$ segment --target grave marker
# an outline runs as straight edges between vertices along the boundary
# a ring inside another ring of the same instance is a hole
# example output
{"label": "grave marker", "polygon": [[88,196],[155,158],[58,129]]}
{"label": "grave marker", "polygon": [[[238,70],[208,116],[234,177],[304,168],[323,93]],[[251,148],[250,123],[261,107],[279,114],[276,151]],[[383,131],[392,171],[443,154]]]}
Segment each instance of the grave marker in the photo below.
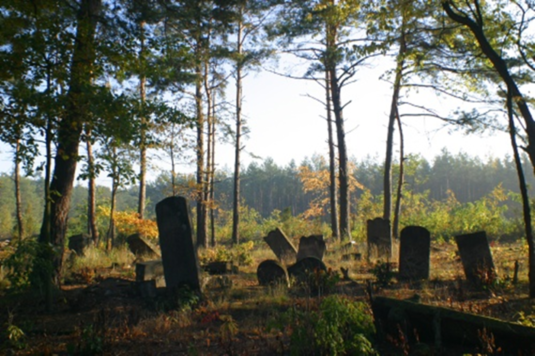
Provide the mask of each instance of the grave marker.
{"label": "grave marker", "polygon": [[159,240],[161,249],[165,280],[167,288],[175,288],[185,284],[195,291],[200,291],[200,285],[199,266],[197,252],[193,243],[191,223],[188,213],[187,200],[183,197],[173,196],[160,201],[156,206],[157,223],[159,232]]}
{"label": "grave marker", "polygon": [[418,226],[407,226],[401,231],[400,238],[399,265],[399,278],[404,279],[417,280],[429,278],[430,262],[430,233],[426,228]]}
{"label": "grave marker", "polygon": [[266,237],[264,237],[265,242],[266,242],[278,258],[282,263],[287,262],[292,262],[296,261],[297,253],[296,249],[292,243],[286,236],[280,228],[276,228],[275,230],[270,231]]}
{"label": "grave marker", "polygon": [[318,260],[323,260],[324,255],[326,250],[326,244],[324,240],[322,235],[313,235],[306,237],[304,236],[300,238],[299,247],[297,254],[297,261],[307,257],[314,257],[320,259]]}
{"label": "grave marker", "polygon": [[455,238],[467,280],[474,283],[487,283],[496,279],[497,277],[496,270],[493,261],[491,252],[485,231],[482,231],[474,233],[455,236]]}
{"label": "grave marker", "polygon": [[373,252],[377,252],[377,257],[381,258],[385,258],[390,260],[391,256],[392,243],[391,238],[390,222],[379,217],[372,220],[367,220],[367,231],[368,253],[368,258],[370,258]]}

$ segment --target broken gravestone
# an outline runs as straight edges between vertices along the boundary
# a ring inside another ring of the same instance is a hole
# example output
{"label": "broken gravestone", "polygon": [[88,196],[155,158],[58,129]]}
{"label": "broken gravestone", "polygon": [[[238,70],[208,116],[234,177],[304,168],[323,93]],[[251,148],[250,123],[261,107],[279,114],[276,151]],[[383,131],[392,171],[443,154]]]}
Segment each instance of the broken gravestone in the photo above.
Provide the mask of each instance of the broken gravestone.
{"label": "broken gravestone", "polygon": [[295,264],[288,267],[287,271],[290,277],[291,277],[298,282],[306,282],[310,275],[311,274],[320,271],[326,272],[327,270],[326,265],[320,260],[314,257],[307,257],[297,261]]}
{"label": "broken gravestone", "polygon": [[85,234],[77,234],[79,235],[74,235],[70,237],[69,238],[68,248],[73,251],[78,255],[83,255],[84,251],[85,248],[92,244],[92,241],[89,235]]}
{"label": "broken gravestone", "polygon": [[286,236],[280,228],[276,228],[275,230],[270,231],[266,237],[264,237],[264,240],[282,263],[292,262],[296,261],[297,253],[296,249],[290,240]]}
{"label": "broken gravestone", "polygon": [[399,265],[399,278],[404,279],[415,280],[428,279],[430,270],[430,233],[426,228],[418,226],[407,226],[401,231],[400,238]]}
{"label": "broken gravestone", "polygon": [[173,289],[187,284],[193,291],[200,291],[200,285],[199,266],[197,252],[193,243],[191,223],[188,213],[187,200],[183,197],[173,196],[160,201],[156,206],[157,225],[159,232],[159,241],[161,250],[166,286],[169,289]]}
{"label": "broken gravestone", "polygon": [[154,260],[150,261],[147,261],[136,263],[136,282],[144,282],[154,280],[156,287],[164,287],[165,285],[164,273],[163,264],[161,260]]}
{"label": "broken gravestone", "polygon": [[300,260],[306,257],[314,257],[320,259],[318,260],[323,260],[324,255],[326,250],[326,244],[324,240],[322,235],[313,235],[306,237],[304,236],[300,238],[299,244],[299,248],[297,254],[297,260]]}
{"label": "broken gravestone", "polygon": [[126,241],[130,251],[138,258],[152,258],[159,257],[159,254],[140,236],[141,235],[137,233],[131,235],[126,238]]}
{"label": "broken gravestone", "polygon": [[263,286],[272,285],[280,283],[283,284],[288,285],[289,281],[288,273],[283,265],[279,261],[273,260],[266,260],[261,262],[257,268],[257,277],[259,284]]}
{"label": "broken gravestone", "polygon": [[496,270],[493,261],[491,252],[485,231],[482,231],[474,233],[461,235],[455,237],[465,274],[468,281],[479,284],[480,283],[486,284],[493,281],[497,278]]}
{"label": "broken gravestone", "polygon": [[385,258],[390,260],[391,256],[392,242],[391,237],[390,222],[387,220],[378,217],[372,220],[367,220],[367,232],[368,254],[368,258],[369,258],[376,253],[377,257],[381,258]]}

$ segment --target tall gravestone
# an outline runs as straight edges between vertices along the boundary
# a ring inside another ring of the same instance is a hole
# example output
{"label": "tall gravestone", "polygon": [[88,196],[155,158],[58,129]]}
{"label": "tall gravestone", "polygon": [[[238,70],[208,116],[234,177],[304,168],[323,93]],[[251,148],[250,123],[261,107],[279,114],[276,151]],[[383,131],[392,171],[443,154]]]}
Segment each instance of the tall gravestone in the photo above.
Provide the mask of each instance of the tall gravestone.
{"label": "tall gravestone", "polygon": [[304,236],[300,238],[299,247],[297,254],[297,261],[307,257],[314,257],[322,261],[326,250],[326,244],[324,240],[322,235],[312,235],[307,237]]}
{"label": "tall gravestone", "polygon": [[297,251],[295,247],[280,228],[276,228],[275,230],[270,231],[264,239],[274,253],[281,262],[295,262],[297,257]]}
{"label": "tall gravestone", "polygon": [[131,235],[126,238],[126,241],[130,251],[138,258],[148,257],[149,258],[153,258],[160,257],[158,253],[142,238],[140,234],[136,233]]}
{"label": "tall gravestone", "polygon": [[400,238],[399,265],[399,278],[401,279],[420,280],[429,278],[430,266],[430,233],[426,228],[418,226],[407,226],[401,231]]}
{"label": "tall gravestone", "polygon": [[157,223],[159,232],[159,240],[165,280],[167,288],[175,288],[183,285],[187,285],[193,290],[200,291],[200,285],[199,266],[197,254],[193,241],[191,222],[188,213],[187,200],[183,197],[173,196],[160,201],[156,206]]}
{"label": "tall gravestone", "polygon": [[456,241],[466,277],[470,282],[477,283],[484,283],[495,280],[497,276],[491,252],[485,231],[455,236]]}
{"label": "tall gravestone", "polygon": [[376,251],[377,257],[390,259],[392,246],[390,225],[389,221],[378,217],[372,220],[367,220],[367,231],[368,253],[368,257],[371,257]]}

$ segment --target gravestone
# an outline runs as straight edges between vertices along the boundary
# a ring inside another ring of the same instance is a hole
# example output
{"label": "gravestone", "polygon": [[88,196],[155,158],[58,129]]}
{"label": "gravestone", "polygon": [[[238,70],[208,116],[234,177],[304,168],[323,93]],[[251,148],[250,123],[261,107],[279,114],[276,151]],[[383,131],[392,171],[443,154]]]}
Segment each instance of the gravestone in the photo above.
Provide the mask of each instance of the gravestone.
{"label": "gravestone", "polygon": [[315,257],[321,260],[323,260],[324,255],[326,250],[326,244],[324,240],[322,235],[313,235],[306,237],[304,236],[300,238],[299,247],[297,254],[297,260],[300,260],[306,257]]}
{"label": "gravestone", "polygon": [[466,277],[470,282],[477,283],[486,283],[494,281],[497,276],[486,234],[484,231],[474,233],[455,236],[456,241]]}
{"label": "gravestone", "polygon": [[319,270],[323,271],[327,271],[326,264],[325,266],[324,262],[314,257],[307,257],[297,261],[295,264],[288,267],[287,271],[288,271],[289,276],[294,278],[298,282],[303,282],[307,280],[309,274]]}
{"label": "gravestone", "polygon": [[194,291],[200,291],[200,285],[199,266],[197,252],[193,243],[191,223],[188,213],[187,200],[183,197],[173,196],[160,201],[156,206],[157,225],[159,232],[159,240],[161,251],[165,280],[167,288],[171,289],[187,285]]}
{"label": "gravestone", "polygon": [[289,280],[288,273],[284,267],[279,261],[273,260],[265,260],[258,265],[257,270],[257,278],[261,286],[273,285],[278,283],[282,283],[288,286]]}
{"label": "gravestone", "polygon": [[131,235],[126,238],[126,241],[130,251],[138,258],[143,258],[145,257],[150,258],[159,257],[159,254],[140,236],[141,235],[137,233]]}
{"label": "gravestone", "polygon": [[286,236],[280,228],[276,228],[275,230],[270,231],[266,237],[264,237],[264,240],[282,263],[288,262],[292,262],[296,261],[297,253],[296,249],[292,243]]}
{"label": "gravestone", "polygon": [[156,287],[165,287],[165,283],[164,274],[163,264],[161,260],[151,260],[153,261],[148,261],[136,263],[136,282],[143,282],[147,281],[154,280]]}
{"label": "gravestone", "polygon": [[401,279],[420,280],[429,278],[430,264],[430,233],[426,228],[418,226],[407,226],[401,231],[400,238],[399,265],[399,278]]}
{"label": "gravestone", "polygon": [[390,225],[389,221],[378,217],[372,220],[367,220],[367,232],[368,254],[368,259],[376,252],[378,258],[385,258],[390,260],[391,256],[391,250],[392,246]]}
{"label": "gravestone", "polygon": [[78,255],[83,255],[83,252],[85,248],[92,244],[92,241],[89,235],[85,234],[77,234],[79,235],[74,235],[70,237],[69,238],[68,248],[73,251]]}

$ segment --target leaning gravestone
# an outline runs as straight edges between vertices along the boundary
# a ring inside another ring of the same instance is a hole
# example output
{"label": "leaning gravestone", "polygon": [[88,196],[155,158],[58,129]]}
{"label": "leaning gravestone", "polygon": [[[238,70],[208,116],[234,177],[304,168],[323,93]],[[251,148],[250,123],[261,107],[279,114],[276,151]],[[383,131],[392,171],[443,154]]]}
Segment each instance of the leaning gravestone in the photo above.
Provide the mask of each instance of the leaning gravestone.
{"label": "leaning gravestone", "polygon": [[138,258],[148,257],[150,258],[159,257],[158,253],[137,233],[127,237],[126,240],[128,246],[131,252]]}
{"label": "leaning gravestone", "polygon": [[193,241],[191,222],[188,213],[187,200],[183,197],[172,196],[161,201],[156,206],[157,223],[159,232],[159,236],[166,287],[170,289],[182,286],[187,284],[193,291],[200,291],[200,285],[199,266],[197,254]]}
{"label": "leaning gravestone", "polygon": [[367,221],[367,231],[368,253],[368,259],[375,251],[377,253],[377,257],[391,259],[391,251],[392,243],[391,238],[390,221],[380,218],[375,218],[375,219]]}
{"label": "leaning gravestone", "polygon": [[73,251],[78,255],[83,255],[84,251],[85,248],[89,246],[92,242],[90,236],[86,234],[77,234],[79,235],[74,235],[69,238],[68,248]]}
{"label": "leaning gravestone", "polygon": [[290,262],[296,261],[297,253],[296,249],[290,240],[286,236],[281,229],[277,228],[274,230],[270,231],[264,239],[274,253],[281,262]]}
{"label": "leaning gravestone", "polygon": [[401,231],[400,238],[399,265],[399,278],[401,279],[420,280],[429,278],[430,264],[430,233],[426,228],[418,226],[407,226]]}
{"label": "leaning gravestone", "polygon": [[298,282],[305,282],[307,279],[310,273],[313,273],[317,271],[327,271],[326,264],[325,266],[324,262],[314,257],[307,257],[298,261],[294,264],[288,267],[288,275]]}
{"label": "leaning gravestone", "polygon": [[484,231],[474,233],[455,236],[456,241],[466,277],[470,282],[477,283],[487,283],[495,280],[497,276],[486,234]]}
{"label": "leaning gravestone", "polygon": [[312,235],[307,237],[304,236],[300,238],[299,247],[297,254],[297,260],[300,260],[306,257],[314,257],[320,259],[318,260],[323,260],[324,255],[326,250],[326,244],[324,240],[322,235]]}
{"label": "leaning gravestone", "polygon": [[261,262],[257,268],[257,277],[260,285],[264,286],[277,284],[278,283],[288,285],[289,281],[288,273],[284,267],[279,261],[273,260],[266,260]]}

